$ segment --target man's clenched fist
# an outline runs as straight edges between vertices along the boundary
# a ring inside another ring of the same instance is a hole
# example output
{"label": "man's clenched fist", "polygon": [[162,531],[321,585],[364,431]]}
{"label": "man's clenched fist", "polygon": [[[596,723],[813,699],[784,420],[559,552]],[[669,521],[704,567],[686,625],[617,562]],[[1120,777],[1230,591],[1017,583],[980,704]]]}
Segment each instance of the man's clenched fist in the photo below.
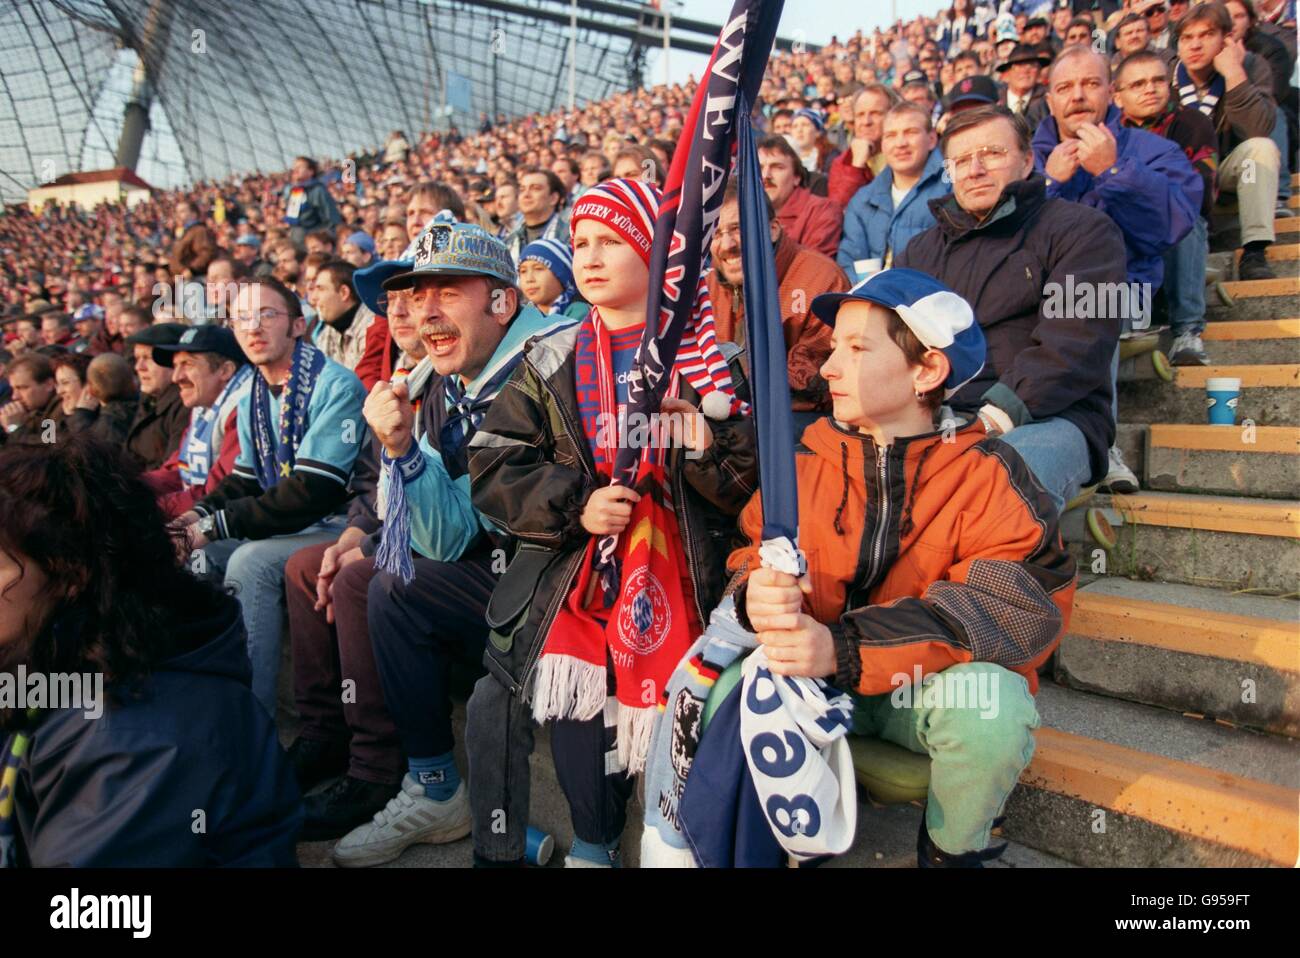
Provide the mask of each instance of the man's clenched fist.
{"label": "man's clenched fist", "polygon": [[382,381],[375,384],[363,407],[363,415],[390,457],[395,459],[405,454],[409,449],[412,441],[415,412],[408,395],[407,385],[403,382],[394,384]]}

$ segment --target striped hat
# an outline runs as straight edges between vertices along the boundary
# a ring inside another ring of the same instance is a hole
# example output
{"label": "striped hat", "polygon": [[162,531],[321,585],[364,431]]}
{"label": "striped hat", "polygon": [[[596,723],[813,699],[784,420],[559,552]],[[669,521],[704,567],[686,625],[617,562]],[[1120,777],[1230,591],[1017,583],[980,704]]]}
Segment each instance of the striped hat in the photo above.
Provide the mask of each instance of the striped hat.
{"label": "striped hat", "polygon": [[539,261],[551,271],[566,289],[574,286],[572,267],[572,249],[570,244],[549,238],[543,238],[528,244],[521,253],[520,262],[531,260]]}
{"label": "striped hat", "polygon": [[[699,393],[701,411],[711,419],[724,420],[734,413],[747,411],[748,406],[735,397],[728,364],[719,348],[707,283],[707,273],[701,270],[690,323],[681,338],[674,366],[676,370]],[[578,199],[571,214],[571,235],[576,234],[577,224],[584,219],[597,220],[625,239],[649,266],[655,224],[658,218],[662,194],[653,184],[635,179],[622,178],[604,181],[591,188]]]}

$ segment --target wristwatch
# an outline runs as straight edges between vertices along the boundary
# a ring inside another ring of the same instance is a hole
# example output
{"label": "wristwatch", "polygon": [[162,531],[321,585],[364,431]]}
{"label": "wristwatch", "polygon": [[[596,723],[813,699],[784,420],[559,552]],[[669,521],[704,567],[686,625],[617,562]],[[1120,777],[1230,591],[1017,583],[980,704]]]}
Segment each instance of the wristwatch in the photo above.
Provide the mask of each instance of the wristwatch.
{"label": "wristwatch", "polygon": [[206,538],[211,540],[216,530],[216,521],[214,515],[208,515],[203,517],[198,521],[197,526],[200,533]]}

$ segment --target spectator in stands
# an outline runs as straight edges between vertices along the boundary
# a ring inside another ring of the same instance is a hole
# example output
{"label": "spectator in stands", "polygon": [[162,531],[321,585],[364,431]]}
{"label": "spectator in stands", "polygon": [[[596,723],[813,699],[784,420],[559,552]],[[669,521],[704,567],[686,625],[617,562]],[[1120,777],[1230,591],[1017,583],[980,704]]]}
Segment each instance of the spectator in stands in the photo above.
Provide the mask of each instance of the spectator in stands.
{"label": "spectator in stands", "polygon": [[[1159,289],[1164,279],[1164,255],[1192,231],[1202,203],[1202,181],[1178,145],[1156,134],[1122,125],[1120,108],[1112,104],[1107,58],[1088,47],[1075,47],[1063,52],[1052,66],[1049,81],[1050,120],[1042,122],[1032,142],[1038,168],[1047,178],[1047,195],[1082,203],[1104,212],[1120,227],[1125,239],[1129,291]],[[1147,328],[1151,322],[1150,293],[1118,299],[1122,334]],[[1137,477],[1124,462],[1119,448],[1111,446],[1108,471],[1100,486],[1103,491],[1130,493],[1138,491]],[[1118,374],[1118,349],[1114,362]]]}
{"label": "spectator in stands", "polygon": [[0,445],[33,445],[43,443],[49,436],[58,439],[63,422],[62,402],[57,394],[54,371],[48,358],[30,350],[8,363],[7,374],[14,399],[0,410]]}
{"label": "spectator in stands", "polygon": [[[829,332],[808,313],[808,304],[819,293],[843,291],[849,287],[832,260],[818,251],[800,246],[786,235],[768,201],[769,234],[773,247],[792,405],[795,412],[821,414],[829,410],[829,396],[819,370],[829,353]],[[744,281],[738,195],[735,180],[730,180],[727,187],[711,249],[713,265],[708,281],[718,339],[742,345],[746,342],[743,290]],[[747,354],[742,354],[742,365],[747,364]]]}
{"label": "spectator in stands", "polygon": [[126,338],[125,343],[132,351],[134,367],[140,387],[139,405],[129,427],[124,446],[126,451],[144,471],[159,468],[177,448],[189,422],[189,414],[172,379],[172,369],[154,362],[154,347],[178,342],[186,327],[176,323],[155,323]]}
{"label": "spectator in stands", "polygon": [[[797,457],[800,545],[818,557],[815,573],[805,580],[761,566],[762,515],[757,495],[743,510],[740,525],[748,541],[727,563],[740,582],[733,596],[740,626],[755,633],[773,675],[827,677],[853,697],[852,730],[931,755],[930,795],[916,842],[919,867],[977,867],[1003,853],[1005,843],[990,847],[992,830],[1032,752],[1038,667],[1052,655],[1067,621],[1075,587],[1075,562],[1061,544],[1055,511],[1020,459],[1005,443],[987,437],[973,417],[955,431],[938,420],[943,399],[976,374],[985,360],[985,347],[970,306],[928,275],[889,269],[846,294],[821,296],[813,301],[813,313],[834,328],[833,351],[822,368],[834,393],[834,420],[821,418],[802,434],[810,454]],[[915,667],[917,676],[953,671],[968,679],[986,675],[1004,691],[996,717],[975,707],[921,705],[921,687],[912,687],[912,708],[899,708],[898,675],[910,676]],[[862,590],[861,557],[874,549],[889,559]],[[903,513],[891,522],[883,490]],[[1004,576],[980,577],[981,568],[1007,570]],[[925,547],[929,541],[945,543],[940,551]]]}
{"label": "spectator in stands", "polygon": [[[552,750],[576,835],[566,865],[608,868],[618,862],[625,805],[644,753],[655,710],[607,701],[607,693],[620,684],[626,696],[631,676],[607,671],[603,619],[610,616],[590,567],[595,538],[624,532],[639,494],[609,483],[608,449],[597,438],[598,423],[616,422],[630,362],[638,347],[647,307],[649,255],[660,199],[657,189],[639,181],[615,179],[589,190],[574,208],[574,260],[579,289],[594,306],[588,320],[534,345],[516,385],[500,392],[470,446],[474,504],[493,524],[523,542],[498,589],[509,608],[511,642],[486,645],[489,675],[479,681],[470,700],[466,729],[476,862],[488,864],[520,863],[524,855],[532,723],[526,703],[513,691],[536,670],[532,715],[550,724]],[[697,326],[706,371],[681,369],[679,398],[665,398],[662,412],[693,415],[699,402],[719,418],[693,417],[692,435],[669,450],[665,473],[677,489],[666,534],[696,543],[699,549],[669,550],[668,561],[679,564],[668,582],[673,589],[689,574],[693,602],[656,644],[666,653],[644,664],[646,679],[661,687],[722,589],[721,566],[707,531],[711,523],[734,515],[753,491],[752,420],[734,414],[725,362]],[[574,384],[594,382],[599,368],[613,377],[615,395],[602,397]],[[560,552],[560,561],[535,562],[537,544]],[[543,426],[554,421],[573,425],[558,431]],[[742,377],[738,364],[731,364],[731,377]]]}
{"label": "spectator in stands", "polygon": [[1092,20],[1087,17],[1080,16],[1073,19],[1070,23],[1065,36],[1065,46],[1080,44],[1085,45],[1093,45],[1093,31],[1095,26]]}
{"label": "spectator in stands", "polygon": [[544,314],[562,314],[578,319],[585,317],[589,307],[579,294],[572,274],[572,248],[566,243],[543,239],[530,244],[524,249],[518,268],[518,287],[530,303]]}
{"label": "spectator in stands", "polygon": [[1013,445],[1060,510],[1081,488],[1104,477],[1114,433],[1112,362],[1119,337],[1119,320],[1105,316],[1082,324],[1054,306],[1066,284],[1123,283],[1126,277],[1123,236],[1105,213],[1047,195],[1045,179],[1035,174],[1028,130],[1023,121],[1001,106],[982,106],[953,116],[940,141],[953,185],[953,195],[930,203],[937,225],[917,236],[895,260],[896,265],[929,272],[971,304],[988,341],[988,358],[982,373],[950,399],[954,411],[978,413],[987,430]]}
{"label": "spectator in stands", "polygon": [[271,276],[286,286],[292,286],[298,283],[302,267],[303,255],[293,242],[286,240],[281,240],[271,250],[273,268]]}
{"label": "spectator in stands", "polygon": [[1275,278],[1265,252],[1275,239],[1274,222],[1281,158],[1277,147],[1270,138],[1276,119],[1276,108],[1271,95],[1273,80],[1267,62],[1248,52],[1240,41],[1231,38],[1232,19],[1222,2],[1212,1],[1193,7],[1174,27],[1179,58],[1172,86],[1182,106],[1198,109],[1213,121],[1219,140],[1219,190],[1237,194],[1242,248],[1237,275],[1246,280]]}
{"label": "spectator in stands", "polygon": [[1164,0],[1140,0],[1132,5],[1133,12],[1143,17],[1147,22],[1150,35],[1150,44],[1155,49],[1162,50],[1177,44],[1171,35],[1170,24],[1170,8]]}
{"label": "spectator in stands", "polygon": [[226,325],[229,315],[230,305],[237,294],[239,284],[250,279],[250,273],[244,265],[231,257],[224,254],[215,258],[210,262],[205,279],[205,300],[207,321],[219,325]]}
{"label": "spectator in stands", "polygon": [[577,160],[567,155],[557,157],[550,165],[552,171],[560,180],[566,191],[565,199],[561,206],[569,207],[579,194],[580,166]]}
{"label": "spectator in stands", "polygon": [[109,350],[108,341],[103,329],[104,311],[100,306],[88,302],[77,309],[73,317],[73,324],[76,335],[68,345],[69,352],[85,354],[89,357]]}
{"label": "spectator in stands", "polygon": [[[342,524],[335,516],[348,497],[347,487],[360,444],[366,439],[360,413],[365,393],[357,377],[301,338],[306,327],[298,298],[273,278],[242,286],[233,308],[234,332],[245,355],[257,368],[250,395],[238,408],[239,455],[233,469],[222,483],[176,521],[183,533],[185,555],[202,548],[208,572],[240,586],[255,695],[269,714],[275,713],[283,601],[283,572],[285,560],[302,546],[336,539]],[[280,415],[283,409],[303,411],[297,415]]]}
{"label": "spectator in stands", "polygon": [[648,148],[635,144],[628,144],[619,150],[613,162],[611,175],[615,178],[639,179],[657,186],[661,186],[666,175],[666,171],[656,154]]}
{"label": "spectator in stands", "polygon": [[358,270],[363,268],[375,261],[376,251],[374,240],[366,233],[358,231],[351,233],[341,246],[341,257]]}
{"label": "spectator in stands", "polygon": [[1202,203],[1191,232],[1165,254],[1164,292],[1167,315],[1174,337],[1168,358],[1176,365],[1207,365],[1209,360],[1200,337],[1204,329],[1208,219],[1214,203],[1218,140],[1211,120],[1198,110],[1172,102],[1167,63],[1156,51],[1142,50],[1127,56],[1116,68],[1114,76],[1114,97],[1123,114],[1122,122],[1168,138],[1182,149],[1202,181]]}
{"label": "spectator in stands", "polygon": [[765,190],[784,232],[797,244],[817,250],[833,258],[838,247],[842,228],[843,210],[830,199],[813,195],[805,185],[807,173],[789,142],[784,136],[768,136],[758,143],[758,152]]}
{"label": "spectator in stands", "polygon": [[829,174],[830,164],[841,151],[834,146],[825,135],[826,125],[825,117],[819,111],[808,108],[802,108],[796,112],[791,124],[790,137],[803,166],[809,173]]}
{"label": "spectator in stands", "polygon": [[77,408],[86,386],[86,373],[91,360],[91,356],[69,353],[52,359],[51,364],[55,374],[56,391],[61,403],[61,408],[66,421]]}
{"label": "spectator in stands", "polygon": [[409,242],[404,223],[389,223],[384,225],[380,234],[380,240],[379,249],[382,260],[389,261],[400,259],[403,251]]}
{"label": "spectator in stands", "polygon": [[335,239],[334,230],[327,228],[321,228],[308,233],[304,240],[304,245],[308,255],[322,255],[328,258],[335,258]]}
{"label": "spectator in stands", "polygon": [[298,156],[293,162],[289,184],[284,188],[283,201],[285,210],[284,222],[290,229],[291,236],[295,244],[302,243],[307,233],[325,227],[336,227],[342,220],[340,212],[328,189],[319,177],[319,167],[315,160],[305,156]]}
{"label": "spectator in stands", "polygon": [[950,189],[946,181],[942,154],[937,150],[937,142],[928,111],[913,104],[899,104],[885,115],[882,149],[887,165],[885,170],[855,196],[845,211],[844,230],[836,260],[853,285],[866,277],[866,261],[877,260],[876,270],[891,267],[896,252],[905,248],[912,237],[935,224],[928,201],[947,195]]}
{"label": "spectator in stands", "polygon": [[1134,13],[1123,17],[1113,31],[1114,41],[1114,62],[1118,63],[1123,58],[1138,51],[1150,49],[1155,50],[1168,63],[1172,64],[1176,58],[1176,52],[1168,47],[1156,48],[1150,44],[1151,36],[1147,18]]}
{"label": "spectator in stands", "polygon": [[519,190],[518,195],[521,220],[505,241],[513,260],[517,263],[524,247],[539,239],[553,239],[563,242],[569,239],[569,225],[560,208],[567,193],[558,177],[552,171],[529,166],[518,174]]}
{"label": "spectator in stands", "polygon": [[1290,175],[1292,171],[1290,143],[1295,143],[1297,92],[1291,83],[1296,61],[1294,55],[1279,37],[1256,27],[1258,20],[1253,3],[1249,0],[1226,0],[1225,5],[1233,21],[1232,37],[1242,42],[1246,50],[1267,62],[1273,75],[1272,95],[1278,109],[1273,130],[1270,137],[1280,152],[1278,203],[1276,213],[1278,217],[1290,218],[1295,215],[1286,203],[1291,195]]}
{"label": "spectator in stands", "polygon": [[12,401],[12,388],[9,382],[7,367],[14,360],[14,355],[7,349],[0,347],[0,411]]}
{"label": "spectator in stands", "polygon": [[196,207],[188,201],[181,201],[176,205],[174,215],[174,227],[176,238],[170,252],[169,266],[172,275],[187,279],[203,276],[211,259],[218,253],[218,246],[212,233],[204,223]]}
{"label": "spectator in stands", "polygon": [[[288,752],[303,792],[330,776],[345,775],[336,786],[308,800],[306,829],[315,839],[337,838],[385,807],[401,777],[402,756],[396,727],[384,706],[367,624],[367,588],[375,573],[374,554],[380,542],[377,491],[382,446],[372,430],[354,465],[347,527],[335,541],[320,542],[295,551],[285,567],[286,595],[292,643],[294,701],[304,726]],[[364,303],[384,319],[400,355],[386,377],[404,383],[409,399],[421,410],[414,429],[419,436],[436,418],[437,405],[425,402],[427,389],[436,378],[419,334],[420,320],[412,313],[410,290],[381,291],[382,280],[410,268],[410,261],[385,262],[360,273],[355,280]],[[345,699],[337,693],[345,678],[355,683],[355,697]]]}
{"label": "spectator in stands", "polygon": [[853,135],[848,147],[832,161],[828,178],[827,196],[843,209],[862,186],[866,185],[884,168],[885,162],[880,150],[884,114],[898,102],[899,96],[889,87],[876,82],[865,86],[853,100]]}
{"label": "spectator in stands", "polygon": [[173,381],[190,416],[188,427],[175,451],[162,466],[143,475],[159,499],[159,505],[169,520],[188,512],[198,500],[215,491],[234,467],[239,451],[237,411],[251,389],[253,370],[241,351],[234,333],[228,328],[210,325],[187,329],[176,344],[155,346],[154,358],[159,366],[172,368]]}
{"label": "spectator in stands", "polygon": [[259,256],[261,243],[257,236],[253,234],[245,233],[236,240],[230,255],[252,273],[262,261]]}
{"label": "spectator in stands", "polygon": [[123,309],[119,321],[119,335],[122,340],[122,350],[127,352],[125,341],[129,337],[141,331],[152,323],[152,317],[145,307],[138,305],[133,305]]}
{"label": "spectator in stands", "polygon": [[[436,225],[418,248],[413,266],[383,281],[390,295],[409,293],[433,373],[417,414],[405,386],[378,385],[366,404],[367,419],[382,446],[381,459],[393,482],[402,482],[404,508],[387,504],[383,530],[376,536],[378,561],[356,571],[379,679],[407,757],[407,771],[394,798],[392,785],[382,790],[380,814],[356,814],[347,827],[358,825],[335,848],[336,864],[365,867],[391,860],[414,842],[450,842],[470,832],[470,810],[454,755],[447,684],[453,659],[480,661],[486,633],[485,606],[496,579],[493,556],[506,541],[472,505],[467,467],[468,446],[483,415],[517,367],[526,343],[572,324],[571,317],[545,316],[523,302],[514,285],[514,266],[504,245],[472,225]],[[410,522],[400,521],[393,509],[403,509]],[[464,248],[478,251],[467,259]],[[358,782],[352,792],[365,794]]]}
{"label": "spectator in stands", "polygon": [[[0,765],[17,773],[0,808],[0,865],[46,867],[295,866],[295,844],[301,820],[300,799],[273,727],[250,697],[238,602],[195,579],[181,567],[152,496],[117,450],[88,438],[20,452],[10,449],[0,456],[0,668],[40,675],[101,674],[104,680],[99,707],[46,709],[36,718],[25,709],[6,708],[0,716]],[[202,810],[205,828],[193,828],[195,811]]]}
{"label": "spectator in stands", "polygon": [[78,408],[68,420],[69,430],[74,433],[86,431],[116,449],[123,448],[140,405],[140,399],[133,370],[127,360],[115,353],[106,353],[92,358],[87,371],[87,386],[78,404]]}
{"label": "spectator in stands", "polygon": [[1022,44],[1014,49],[1009,57],[997,66],[997,71],[1005,87],[1000,102],[1015,114],[1023,117],[1031,131],[1035,131],[1050,111],[1047,101],[1047,89],[1038,83],[1041,68],[1051,63],[1051,58],[1032,45]]}
{"label": "spectator in stands", "polygon": [[601,152],[592,150],[584,154],[580,162],[581,187],[589,188],[609,177],[610,173],[609,162]]}
{"label": "spectator in stands", "polygon": [[70,347],[74,339],[68,315],[56,310],[45,311],[41,316],[41,339],[43,345],[48,346]]}
{"label": "spectator in stands", "polygon": [[361,303],[353,283],[354,268],[344,260],[332,259],[321,265],[313,277],[311,302],[319,318],[319,326],[314,336],[314,343],[329,359],[354,372],[368,391],[380,378],[389,341],[386,323]]}
{"label": "spectator in stands", "polygon": [[20,355],[26,351],[33,350],[42,344],[41,329],[41,322],[39,318],[32,315],[25,315],[18,318],[15,324],[15,331],[16,337],[10,345],[15,355]]}

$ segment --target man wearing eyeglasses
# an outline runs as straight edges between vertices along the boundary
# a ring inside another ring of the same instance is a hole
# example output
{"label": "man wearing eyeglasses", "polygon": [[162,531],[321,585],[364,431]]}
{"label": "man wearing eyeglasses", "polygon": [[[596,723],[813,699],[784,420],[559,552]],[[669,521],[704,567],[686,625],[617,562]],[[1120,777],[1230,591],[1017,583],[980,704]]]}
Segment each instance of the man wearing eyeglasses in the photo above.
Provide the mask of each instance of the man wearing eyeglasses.
{"label": "man wearing eyeglasses", "polygon": [[1119,320],[1108,316],[1084,323],[1056,308],[1049,293],[1072,284],[1122,283],[1126,278],[1123,236],[1110,218],[1093,208],[1048,196],[1044,177],[1035,173],[1028,128],[1004,107],[988,105],[956,113],[946,127],[940,144],[953,189],[952,196],[930,201],[937,225],[917,235],[895,260],[895,265],[922,270],[941,280],[971,304],[986,336],[988,352],[984,369],[952,398],[950,405],[959,414],[978,415],[988,432],[1012,444],[1059,509],[1084,486],[1103,477],[1115,431],[1111,362],[1118,341]]}
{"label": "man wearing eyeglasses", "polygon": [[[1037,166],[1046,176],[1048,195],[1093,207],[1109,216],[1124,234],[1129,290],[1147,290],[1149,295],[1119,300],[1123,332],[1148,328],[1152,319],[1150,293],[1160,288],[1164,275],[1164,254],[1193,230],[1204,194],[1201,180],[1177,145],[1155,134],[1121,125],[1121,110],[1112,104],[1107,58],[1088,47],[1077,47],[1064,51],[1050,70],[1048,98],[1052,116],[1040,126],[1033,143]],[[1100,483],[1103,491],[1130,493],[1138,491],[1137,477],[1125,463],[1118,448],[1110,448],[1107,474]],[[1118,351],[1112,363],[1118,375]],[[1096,306],[1103,305],[1103,297],[1097,295]]]}
{"label": "man wearing eyeglasses", "polygon": [[275,712],[284,601],[284,568],[288,557],[304,546],[337,538],[345,523],[340,511],[350,496],[349,483],[360,446],[368,440],[362,410],[366,392],[354,374],[302,339],[306,324],[297,295],[278,281],[268,278],[241,286],[231,308],[232,325],[241,350],[256,369],[249,395],[240,402],[237,420],[240,451],[232,471],[217,488],[176,521],[185,534],[184,552],[197,574],[222,575],[226,586],[237,586],[247,633],[254,694],[273,717]]}
{"label": "man wearing eyeglasses", "polygon": [[1153,50],[1140,50],[1123,59],[1115,69],[1114,101],[1121,108],[1123,125],[1144,129],[1168,139],[1180,146],[1202,180],[1203,192],[1200,212],[1192,231],[1165,255],[1164,303],[1174,337],[1169,356],[1174,365],[1206,365],[1210,362],[1200,338],[1204,328],[1208,220],[1215,198],[1214,182],[1218,159],[1216,134],[1210,120],[1197,110],[1177,105],[1171,98],[1168,67],[1160,54]]}

